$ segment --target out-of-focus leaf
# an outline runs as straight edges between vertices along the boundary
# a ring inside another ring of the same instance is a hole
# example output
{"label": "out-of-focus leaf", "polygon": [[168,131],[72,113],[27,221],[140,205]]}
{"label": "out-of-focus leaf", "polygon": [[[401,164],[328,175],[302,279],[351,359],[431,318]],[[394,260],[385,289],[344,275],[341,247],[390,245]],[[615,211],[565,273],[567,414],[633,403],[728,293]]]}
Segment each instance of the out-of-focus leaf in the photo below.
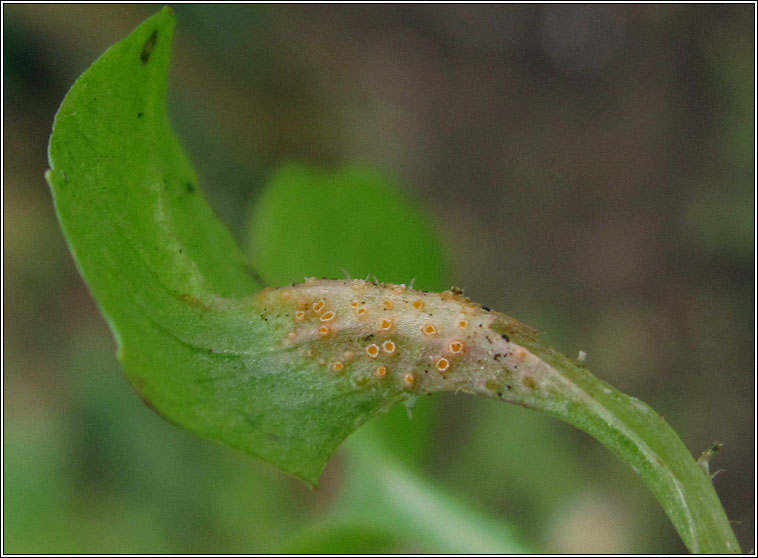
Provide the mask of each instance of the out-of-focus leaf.
{"label": "out-of-focus leaf", "polygon": [[371,526],[352,523],[346,524],[330,521],[316,524],[303,529],[280,551],[284,554],[302,555],[307,554],[342,554],[347,555],[370,554],[391,554],[397,544],[395,539],[386,531]]}
{"label": "out-of-focus leaf", "polygon": [[340,278],[346,275],[355,278],[377,278],[382,281],[407,284],[415,280],[414,287],[429,290],[441,290],[451,285],[445,284],[447,268],[438,236],[422,214],[379,172],[366,168],[353,167],[329,172],[298,164],[291,164],[281,168],[274,176],[255,207],[250,228],[250,244],[253,263],[266,281],[275,286],[302,280],[304,276]]}
{"label": "out-of-focus leaf", "polygon": [[442,487],[413,473],[390,458],[379,448],[363,439],[351,439],[347,443],[353,457],[342,497],[332,519],[336,521],[360,518],[371,521],[376,528],[384,529],[416,546],[421,546],[421,551],[439,553],[524,553],[530,551],[513,529],[500,518],[489,515],[466,501],[446,492]]}

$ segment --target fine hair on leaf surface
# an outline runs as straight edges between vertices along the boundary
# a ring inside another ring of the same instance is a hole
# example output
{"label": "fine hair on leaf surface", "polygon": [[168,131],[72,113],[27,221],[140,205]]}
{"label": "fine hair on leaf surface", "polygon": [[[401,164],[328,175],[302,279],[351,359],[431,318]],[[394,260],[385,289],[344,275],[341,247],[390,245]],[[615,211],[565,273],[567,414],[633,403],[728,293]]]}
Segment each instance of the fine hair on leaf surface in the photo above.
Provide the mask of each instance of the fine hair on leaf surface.
{"label": "fine hair on leaf surface", "polygon": [[[168,7],[139,26],[130,36],[109,49],[77,80],[58,110],[50,142],[48,178],[61,227],[80,271],[117,339],[119,359],[139,397],[166,419],[193,432],[243,450],[313,485],[337,446],[362,423],[400,403],[439,391],[463,392],[514,403],[555,416],[591,434],[632,467],[655,494],[688,548],[694,552],[740,552],[736,541],[708,475],[657,412],[592,376],[583,366],[541,343],[534,329],[468,299],[460,289],[443,290],[444,255],[432,228],[401,195],[383,188],[384,179],[364,169],[319,172],[302,165],[287,165],[275,176],[253,214],[251,228],[253,275],[248,261],[205,201],[199,181],[171,128],[166,111],[166,93],[174,17]],[[415,271],[402,261],[384,263],[387,283],[371,280],[372,243],[420,254]],[[330,240],[347,236],[358,230],[344,248],[357,253],[349,279],[301,279],[306,275],[338,277],[340,248],[317,253],[309,241],[331,248]],[[331,219],[328,209],[351,217],[341,224]],[[292,276],[294,268],[285,262],[300,261],[302,276]]]}

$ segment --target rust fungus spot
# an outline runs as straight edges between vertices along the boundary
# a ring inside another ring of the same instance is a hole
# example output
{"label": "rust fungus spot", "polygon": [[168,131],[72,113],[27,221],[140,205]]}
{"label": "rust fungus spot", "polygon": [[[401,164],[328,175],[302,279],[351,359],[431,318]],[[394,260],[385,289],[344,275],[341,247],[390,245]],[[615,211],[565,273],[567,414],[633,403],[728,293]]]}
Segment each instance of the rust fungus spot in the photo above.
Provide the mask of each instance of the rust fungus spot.
{"label": "rust fungus spot", "polygon": [[387,354],[393,354],[396,350],[396,345],[393,341],[389,340],[387,340],[383,342],[382,346],[384,350]]}
{"label": "rust fungus spot", "polygon": [[459,354],[463,352],[464,346],[463,342],[459,340],[453,340],[448,343],[448,349],[451,354]]}
{"label": "rust fungus spot", "polygon": [[382,366],[378,366],[375,372],[375,373],[378,378],[383,379],[387,376],[388,371],[386,367]]}
{"label": "rust fungus spot", "polygon": [[362,318],[366,316],[368,314],[368,310],[365,306],[361,306],[357,308],[356,312],[358,316]]}
{"label": "rust fungus spot", "polygon": [[317,331],[319,336],[323,338],[327,337],[331,335],[331,329],[326,325],[321,325],[318,329]]}
{"label": "rust fungus spot", "polygon": [[385,318],[379,321],[379,326],[378,326],[380,331],[385,332],[391,331],[394,327],[394,320],[390,318]]}
{"label": "rust fungus spot", "polygon": [[416,382],[416,375],[413,373],[406,373],[403,377],[403,384],[407,387],[409,388],[414,386]]}
{"label": "rust fungus spot", "polygon": [[351,303],[351,307],[354,308],[358,308],[360,305],[359,301],[355,300],[354,299]]}
{"label": "rust fungus spot", "polygon": [[319,319],[323,322],[327,322],[333,320],[336,316],[335,312],[330,310],[330,311],[325,312],[321,315]]}
{"label": "rust fungus spot", "polygon": [[418,310],[420,310],[423,308],[424,304],[421,300],[415,300],[413,303],[413,307]]}
{"label": "rust fungus spot", "polygon": [[343,372],[344,368],[344,366],[342,362],[338,361],[333,363],[332,368],[333,371],[339,373]]}
{"label": "rust fungus spot", "polygon": [[295,319],[299,321],[301,321],[305,319],[305,315],[306,317],[305,311],[301,310],[299,310],[295,312]]}
{"label": "rust fungus spot", "polygon": [[460,319],[458,323],[458,327],[462,329],[466,329],[468,325],[468,321],[465,319]]}
{"label": "rust fungus spot", "polygon": [[394,303],[390,300],[387,300],[383,301],[383,306],[385,310],[392,310],[394,306]]}
{"label": "rust fungus spot", "polygon": [[450,367],[450,362],[447,358],[441,357],[443,358],[440,358],[436,361],[435,366],[439,372],[443,373],[447,371]]}
{"label": "rust fungus spot", "polygon": [[371,345],[367,346],[365,350],[369,357],[374,358],[378,357],[379,356],[380,350],[379,346],[375,344],[369,344]]}
{"label": "rust fungus spot", "polygon": [[437,335],[438,331],[437,326],[431,323],[428,323],[421,326],[421,330],[424,335],[429,336],[433,336]]}
{"label": "rust fungus spot", "polygon": [[312,308],[313,312],[317,315],[319,315],[324,311],[326,304],[325,300],[321,299],[313,303]]}

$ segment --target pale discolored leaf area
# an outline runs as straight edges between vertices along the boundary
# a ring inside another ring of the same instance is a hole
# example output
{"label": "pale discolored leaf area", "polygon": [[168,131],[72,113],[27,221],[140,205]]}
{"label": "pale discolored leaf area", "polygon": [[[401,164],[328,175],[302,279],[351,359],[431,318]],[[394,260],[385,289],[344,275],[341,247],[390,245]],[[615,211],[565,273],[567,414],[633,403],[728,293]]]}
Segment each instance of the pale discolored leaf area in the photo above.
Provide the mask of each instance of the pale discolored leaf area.
{"label": "pale discolored leaf area", "polygon": [[[241,449],[313,484],[338,444],[367,419],[414,395],[439,391],[463,391],[513,402],[556,416],[590,433],[635,469],[657,497],[688,547],[694,552],[739,552],[738,546],[707,474],[700,468],[676,435],[651,408],[596,379],[584,368],[540,343],[531,329],[508,317],[473,303],[456,290],[427,294],[404,286],[360,281],[309,280],[301,285],[263,290],[246,268],[242,254],[204,200],[195,175],[175,137],[166,114],[166,87],[174,16],[166,8],[105,53],[71,88],[56,117],[49,149],[50,170],[48,175],[60,223],[78,266],[117,338],[120,359],[139,396],[168,420],[197,433]],[[285,271],[276,269],[276,251],[265,252],[265,244],[257,255],[263,276],[278,278]]]}

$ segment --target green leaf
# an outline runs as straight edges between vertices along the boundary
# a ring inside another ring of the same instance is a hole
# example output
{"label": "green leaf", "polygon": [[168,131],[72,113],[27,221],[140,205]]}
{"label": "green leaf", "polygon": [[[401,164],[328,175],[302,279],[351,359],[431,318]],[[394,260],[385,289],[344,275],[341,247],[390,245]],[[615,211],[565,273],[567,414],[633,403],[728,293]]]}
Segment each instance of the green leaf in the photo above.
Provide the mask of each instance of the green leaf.
{"label": "green leaf", "polygon": [[379,172],[365,167],[349,167],[330,172],[294,163],[283,167],[276,172],[255,206],[250,229],[250,246],[253,264],[271,285],[280,285],[302,280],[306,276],[336,278],[340,277],[367,278],[379,277],[383,281],[409,284],[412,280],[416,289],[439,290],[446,288],[447,267],[438,236],[418,209]]}
{"label": "green leaf", "polygon": [[[147,403],[170,420],[193,431],[258,455],[281,469],[313,483],[339,442],[367,419],[401,401],[437,391],[463,391],[523,405],[556,416],[590,433],[635,468],[658,498],[688,547],[695,552],[739,552],[739,548],[709,478],[674,433],[651,408],[601,382],[580,366],[538,341],[534,331],[513,319],[473,303],[456,290],[432,294],[397,285],[350,281],[317,281],[251,294],[259,285],[245,272],[243,257],[203,199],[196,178],[170,128],[164,105],[174,15],[166,8],[105,53],[73,86],[57,114],[50,143],[48,177],[62,228],[78,266],[108,321],[118,342],[120,358],[133,385]],[[271,268],[271,277],[277,277],[276,254],[259,254],[256,261]],[[299,226],[297,217],[288,226]]]}
{"label": "green leaf", "polygon": [[117,339],[119,357],[130,380],[144,401],[168,420],[204,436],[216,439],[262,458],[285,471],[313,484],[339,442],[368,418],[403,398],[401,391],[356,390],[348,378],[325,374],[322,366],[279,345],[291,325],[291,318],[266,314],[252,295],[259,287],[246,271],[244,257],[204,200],[196,177],[173,133],[166,112],[166,87],[174,20],[172,11],[166,8],[140,25],[129,37],[109,49],[74,84],[57,113],[49,148],[50,170],[47,175],[62,228],[76,262]]}

